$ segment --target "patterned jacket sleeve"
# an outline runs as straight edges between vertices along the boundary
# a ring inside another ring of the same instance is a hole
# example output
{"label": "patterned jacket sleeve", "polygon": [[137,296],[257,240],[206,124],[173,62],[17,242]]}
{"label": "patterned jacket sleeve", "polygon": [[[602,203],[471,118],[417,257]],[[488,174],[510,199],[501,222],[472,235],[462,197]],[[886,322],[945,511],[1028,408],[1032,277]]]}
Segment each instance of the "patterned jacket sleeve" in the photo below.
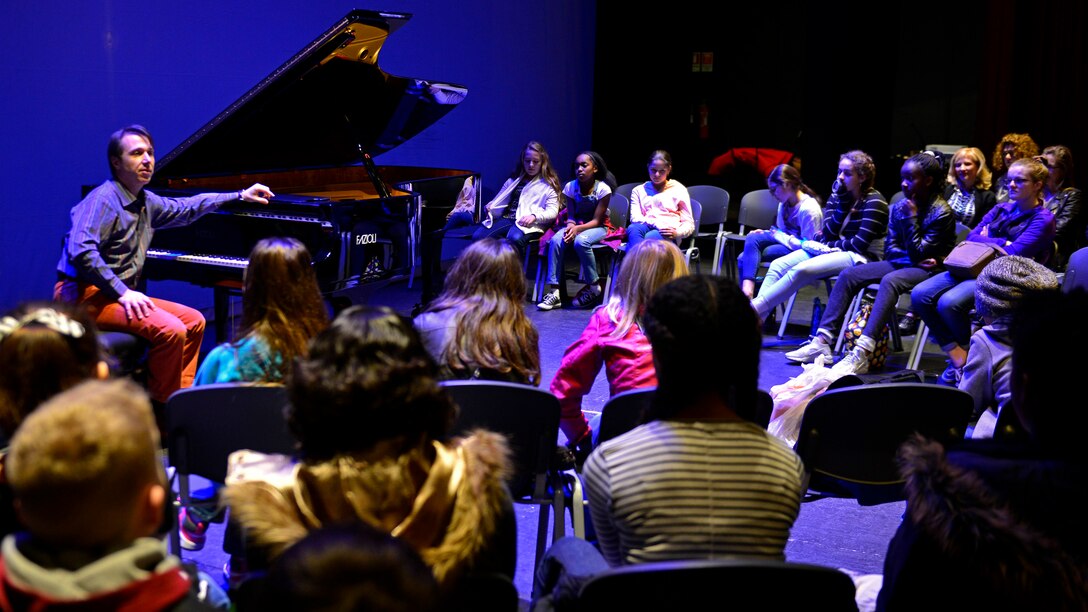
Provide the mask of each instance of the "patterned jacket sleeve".
{"label": "patterned jacket sleeve", "polygon": [[[868,253],[871,243],[884,237],[887,232],[889,216],[888,205],[877,191],[870,191],[865,197],[860,210],[846,219],[848,211],[838,207],[829,215],[825,212],[824,241],[830,247],[862,254]],[[844,238],[838,237],[843,228],[843,223],[848,223],[847,227],[858,223],[856,232]],[[860,222],[855,221],[854,215],[860,215]]]}

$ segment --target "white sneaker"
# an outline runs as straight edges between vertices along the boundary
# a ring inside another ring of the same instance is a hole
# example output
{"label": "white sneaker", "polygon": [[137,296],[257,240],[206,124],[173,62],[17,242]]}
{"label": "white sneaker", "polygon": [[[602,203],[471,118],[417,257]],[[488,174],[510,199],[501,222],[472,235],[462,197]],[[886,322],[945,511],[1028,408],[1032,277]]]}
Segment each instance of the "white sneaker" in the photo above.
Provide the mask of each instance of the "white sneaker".
{"label": "white sneaker", "polygon": [[816,336],[807,343],[796,350],[785,353],[785,358],[791,361],[802,363],[812,363],[818,356],[822,355],[827,357],[831,357],[831,347],[820,336]]}
{"label": "white sneaker", "polygon": [[547,293],[537,307],[540,310],[548,311],[558,307],[561,305],[561,300],[558,288],[551,292]]}
{"label": "white sneaker", "polygon": [[869,366],[869,353],[860,347],[856,346],[851,350],[847,354],[831,368],[833,372],[845,375],[850,374],[863,374],[868,372]]}

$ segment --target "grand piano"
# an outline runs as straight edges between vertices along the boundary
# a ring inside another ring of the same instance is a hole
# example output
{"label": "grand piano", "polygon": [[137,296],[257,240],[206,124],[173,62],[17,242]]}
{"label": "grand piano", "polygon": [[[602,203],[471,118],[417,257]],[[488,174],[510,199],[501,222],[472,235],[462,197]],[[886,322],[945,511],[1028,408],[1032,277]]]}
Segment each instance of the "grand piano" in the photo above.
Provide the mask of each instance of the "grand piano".
{"label": "grand piano", "polygon": [[414,276],[423,210],[428,205],[451,206],[465,179],[477,173],[459,169],[376,166],[372,158],[399,145],[445,116],[468,92],[459,85],[392,76],[379,69],[377,61],[386,38],[410,18],[409,14],[353,10],[161,159],[151,187],[159,195],[180,196],[201,192],[238,190],[260,181],[277,194],[267,205],[234,202],[186,227],[155,232],[143,275],[149,280],[178,280],[215,288],[216,331],[220,340],[225,339],[228,292],[240,286],[250,250],[260,238],[289,235],[304,242],[313,256],[320,287],[335,307],[341,307],[395,279]]}

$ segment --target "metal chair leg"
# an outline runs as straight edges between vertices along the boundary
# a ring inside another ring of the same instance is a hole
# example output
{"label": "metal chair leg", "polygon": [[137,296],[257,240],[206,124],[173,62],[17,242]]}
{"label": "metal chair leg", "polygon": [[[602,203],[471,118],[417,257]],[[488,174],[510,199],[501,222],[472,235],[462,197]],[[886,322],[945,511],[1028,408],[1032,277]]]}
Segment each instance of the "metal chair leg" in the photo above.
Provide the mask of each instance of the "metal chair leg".
{"label": "metal chair leg", "polygon": [[907,365],[908,369],[912,369],[917,370],[923,353],[925,344],[928,340],[929,332],[927,327],[924,321],[920,321],[918,330],[917,330],[912,348]]}
{"label": "metal chair leg", "polygon": [[779,340],[784,338],[790,315],[792,311],[797,295],[796,292],[791,295],[786,305],[782,318],[777,336]]}

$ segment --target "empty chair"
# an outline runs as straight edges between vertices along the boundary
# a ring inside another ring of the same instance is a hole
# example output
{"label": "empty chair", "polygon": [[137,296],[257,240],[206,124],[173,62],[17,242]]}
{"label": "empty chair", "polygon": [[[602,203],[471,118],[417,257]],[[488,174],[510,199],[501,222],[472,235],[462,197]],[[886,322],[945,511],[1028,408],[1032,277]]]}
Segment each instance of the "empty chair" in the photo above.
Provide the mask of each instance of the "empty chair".
{"label": "empty chair", "polygon": [[844,388],[825,392],[813,399],[806,407],[795,449],[804,463],[809,478],[808,491],[819,496],[856,498],[861,505],[871,505],[904,499],[903,482],[897,467],[897,453],[903,442],[916,432],[949,446],[963,438],[974,405],[969,394],[950,387],[917,383],[902,383]]}
{"label": "empty chair", "polygon": [[657,387],[649,387],[620,393],[610,398],[603,407],[596,442],[596,446],[632,429],[640,423],[643,413],[652,401]]}
{"label": "empty chair", "polygon": [[643,183],[640,182],[634,182],[630,183],[626,183],[618,186],[613,192],[614,194],[618,194],[622,195],[629,200],[633,189],[633,188]]}
{"label": "empty chair", "polygon": [[696,610],[722,608],[773,610],[803,610],[814,606],[827,611],[856,611],[854,583],[848,575],[835,569],[811,565],[766,560],[720,559],[637,564],[608,570],[591,578],[582,586],[578,598],[579,610],[631,609],[636,610]]}
{"label": "empty chair", "polygon": [[[293,454],[297,443],[287,427],[285,412],[288,402],[286,388],[278,385],[255,385],[239,383],[220,383],[179,390],[168,399],[165,411],[165,430],[169,464],[177,472],[180,505],[189,506],[190,500],[189,475],[198,475],[218,484],[224,482],[227,472],[229,455],[235,451],[246,449],[272,454]],[[182,554],[175,520],[170,542],[176,555]]]}
{"label": "empty chair", "polygon": [[[606,300],[611,296],[613,261],[618,260],[620,255],[612,246],[601,242],[593,246],[594,255],[598,258],[599,269],[604,271],[606,278],[604,295]],[[614,192],[608,206],[609,220],[613,228],[626,228],[630,213],[630,202],[628,197]],[[601,255],[605,255],[605,261],[601,262]]]}
{"label": "empty chair", "polygon": [[[444,381],[442,385],[459,408],[451,433],[457,435],[477,429],[484,429],[505,435],[513,453],[514,472],[508,482],[514,503],[538,505],[539,510],[535,568],[542,558],[547,542],[549,507],[554,507],[553,539],[561,538],[565,531],[563,515],[564,501],[563,483],[553,466],[559,430],[560,405],[554,395],[531,386],[514,383],[472,380],[468,381]],[[584,512],[579,506],[577,514]]]}
{"label": "empty chair", "polygon": [[[597,434],[596,445],[599,445],[636,427],[641,421],[643,413],[653,400],[657,387],[650,387],[620,393],[610,398],[603,407]],[[764,428],[768,426],[773,408],[773,400],[767,391],[759,390],[755,422]]]}
{"label": "empty chair", "polygon": [[690,267],[697,265],[700,257],[700,253],[696,245],[696,239],[699,235],[697,230],[700,225],[702,216],[702,203],[693,197],[690,202],[693,220],[693,224],[696,229],[691,235],[686,238],[680,240],[679,246],[684,253],[688,261]]}
{"label": "empty chair", "polygon": [[[702,209],[699,221],[695,226],[695,238],[712,238],[715,243],[714,257],[711,262],[712,267],[711,274],[719,274],[726,233],[725,225],[729,217],[730,194],[725,190],[719,187],[708,185],[697,185],[688,187],[688,191],[692,199],[700,202]],[[702,225],[709,227],[714,225],[713,231],[702,231]]]}
{"label": "empty chair", "polygon": [[[721,256],[729,265],[725,269],[725,275],[731,278],[737,278],[737,262],[739,255],[738,250],[742,249],[745,238],[752,229],[768,229],[775,224],[779,203],[767,188],[748,192],[742,197],[739,207],[738,215],[739,233],[727,233],[725,237],[725,247]],[[726,264],[720,261],[718,265],[719,272]]]}

